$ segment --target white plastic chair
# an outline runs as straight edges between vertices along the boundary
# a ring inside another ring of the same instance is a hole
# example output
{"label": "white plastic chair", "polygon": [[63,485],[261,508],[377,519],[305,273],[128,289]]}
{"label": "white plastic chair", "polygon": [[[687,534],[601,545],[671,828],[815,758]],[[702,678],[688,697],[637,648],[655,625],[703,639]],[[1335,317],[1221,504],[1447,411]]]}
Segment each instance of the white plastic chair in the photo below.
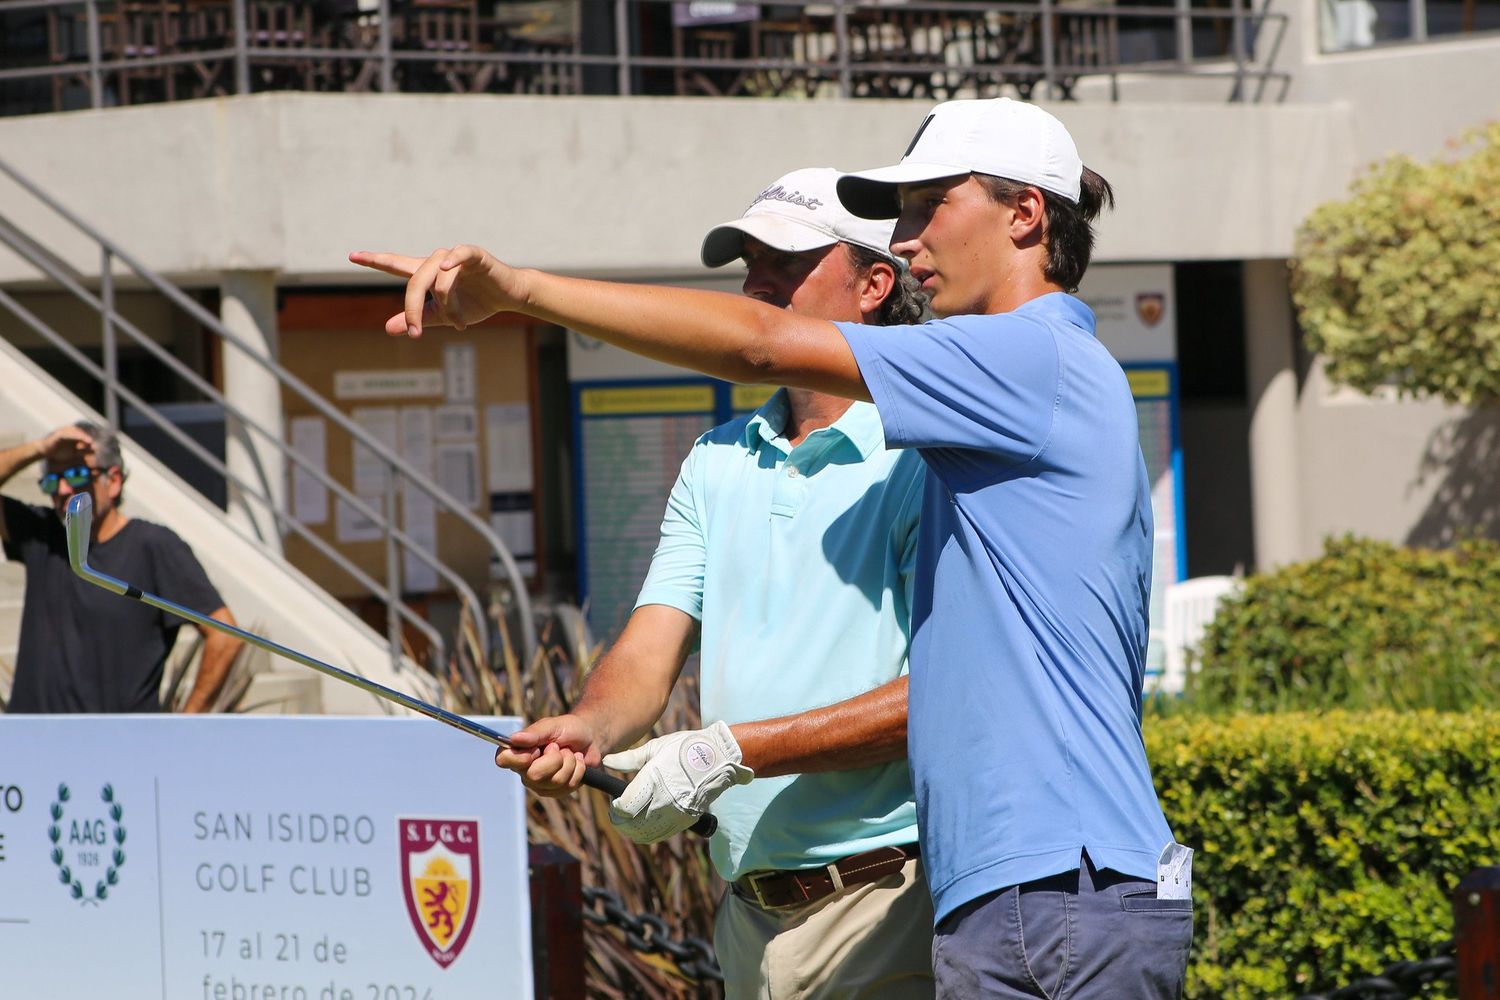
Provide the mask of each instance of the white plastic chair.
{"label": "white plastic chair", "polygon": [[1165,664],[1157,689],[1160,693],[1178,695],[1184,690],[1189,652],[1201,642],[1207,626],[1217,612],[1220,601],[1238,589],[1240,581],[1232,576],[1204,576],[1168,585],[1164,595],[1164,624]]}

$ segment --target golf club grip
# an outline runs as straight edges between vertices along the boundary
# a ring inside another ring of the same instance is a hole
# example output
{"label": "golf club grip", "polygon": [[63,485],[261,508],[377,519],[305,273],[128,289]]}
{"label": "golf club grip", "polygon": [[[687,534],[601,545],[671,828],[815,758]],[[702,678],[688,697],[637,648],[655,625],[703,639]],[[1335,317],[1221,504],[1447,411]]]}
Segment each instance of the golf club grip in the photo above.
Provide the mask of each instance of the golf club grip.
{"label": "golf club grip", "polygon": [[[585,767],[582,783],[606,794],[612,799],[618,798],[624,791],[628,784],[625,780],[599,768]],[[712,814],[706,813],[689,829],[694,833],[706,838],[712,836],[717,828],[717,820]]]}

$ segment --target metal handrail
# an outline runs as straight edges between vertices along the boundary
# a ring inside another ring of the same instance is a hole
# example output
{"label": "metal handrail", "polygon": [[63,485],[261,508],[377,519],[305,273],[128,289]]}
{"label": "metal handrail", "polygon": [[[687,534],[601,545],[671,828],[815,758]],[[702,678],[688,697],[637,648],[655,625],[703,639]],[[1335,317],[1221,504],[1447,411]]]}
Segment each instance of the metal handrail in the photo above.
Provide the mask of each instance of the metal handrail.
{"label": "metal handrail", "polygon": [[[1005,76],[1049,83],[1050,93],[1057,94],[1059,79],[1086,74],[1108,75],[1129,74],[1235,77],[1232,100],[1249,101],[1248,77],[1258,78],[1257,98],[1271,79],[1288,85],[1291,74],[1273,69],[1274,56],[1257,60],[1249,40],[1252,31],[1267,23],[1276,23],[1278,39],[1286,33],[1290,16],[1235,0],[1227,10],[1148,6],[1115,3],[1070,5],[1063,0],[963,0],[907,0],[895,8],[882,0],[784,0],[781,6],[832,8],[834,52],[831,61],[677,56],[646,56],[630,50],[631,8],[669,3],[673,0],[614,0],[614,53],[495,51],[434,52],[393,48],[389,0],[381,0],[374,14],[380,27],[373,47],[266,48],[251,44],[245,25],[246,0],[233,0],[232,44],[217,49],[104,60],[98,42],[97,8],[101,0],[3,0],[0,11],[84,6],[88,16],[88,59],[46,66],[0,69],[0,81],[88,75],[91,107],[103,107],[102,77],[109,71],[224,61],[234,62],[234,93],[250,93],[249,60],[299,63],[309,61],[379,63],[381,91],[395,90],[394,66],[403,63],[454,62],[475,65],[542,65],[571,68],[608,67],[615,69],[621,95],[631,94],[633,69],[671,69],[778,70],[820,74],[837,81],[840,97],[853,97],[855,78],[887,73],[963,73],[972,77]],[[959,14],[968,19],[989,15],[1038,18],[1042,44],[1039,62],[962,64],[938,61],[854,62],[850,36],[850,16],[860,12]],[[1194,23],[1229,21],[1232,40],[1228,52],[1203,57],[1180,49],[1176,58],[1158,63],[1120,63],[1072,65],[1057,62],[1055,47],[1058,24],[1069,18],[1096,18],[1104,16],[1175,24],[1179,45]],[[1235,65],[1232,73],[1201,68],[1226,59]]]}
{"label": "metal handrail", "polygon": [[[536,645],[530,598],[513,557],[494,531],[457,500],[426,477],[283,366],[257,351],[195,300],[114,244],[1,158],[0,172],[100,247],[102,297],[93,296],[81,274],[0,216],[0,237],[20,256],[101,314],[106,362],[101,369],[90,362],[84,367],[105,385],[107,420],[118,425],[117,397],[126,395],[114,372],[114,329],[119,328],[190,384],[223,407],[243,427],[256,432],[273,447],[383,529],[387,542],[387,585],[370,587],[371,579],[326,545],[313,544],[385,601],[388,611],[388,639],[394,664],[399,668],[401,652],[398,619],[420,618],[400,599],[395,554],[397,545],[431,567],[452,585],[475,623],[482,658],[489,664],[488,630],[482,605],[467,583],[425,551],[394,523],[395,503],[387,502],[385,512],[375,510],[222,396],[218,390],[143,333],[113,308],[113,261],[118,259],[140,278],[221,339],[237,349],[379,458],[388,470],[388,498],[393,494],[398,478],[404,488],[422,490],[440,509],[455,515],[483,539],[504,568],[516,604],[522,652],[528,663],[535,653]],[[198,456],[273,513],[278,526],[296,529],[295,522],[277,510],[266,489],[250,485],[205,453]],[[142,401],[129,396],[125,398],[165,430],[170,422]],[[197,455],[199,450],[174,425],[167,433]],[[67,352],[76,362],[84,356]]]}
{"label": "metal handrail", "polygon": [[[118,386],[118,394],[197,458],[226,479],[243,489],[246,484],[219,459],[125,386]],[[57,348],[84,371],[102,382],[107,380],[106,370],[84,354],[12,296],[0,288],[0,303],[33,331]],[[296,521],[288,521],[287,526],[350,574],[359,583],[384,602],[390,598],[383,586],[365,573],[320,537]],[[444,662],[446,645],[438,630],[398,598],[398,609],[404,620],[420,631],[436,651],[437,661]],[[9,224],[0,217],[0,240],[15,249],[8,233]],[[355,498],[364,513],[370,510]]]}

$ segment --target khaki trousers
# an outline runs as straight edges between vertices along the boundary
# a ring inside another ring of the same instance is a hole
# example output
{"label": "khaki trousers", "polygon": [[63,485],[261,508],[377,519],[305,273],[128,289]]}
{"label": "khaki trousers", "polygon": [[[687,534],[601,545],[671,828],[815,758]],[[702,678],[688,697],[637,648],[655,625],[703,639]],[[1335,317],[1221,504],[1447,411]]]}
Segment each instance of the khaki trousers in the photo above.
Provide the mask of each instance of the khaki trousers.
{"label": "khaki trousers", "polygon": [[911,859],[901,871],[876,882],[856,886],[800,907],[767,909],[728,890],[716,917],[714,944],[725,979],[726,1000],[800,1000],[864,998],[887,1000],[931,1000],[935,990],[931,960],[933,908],[919,859]]}

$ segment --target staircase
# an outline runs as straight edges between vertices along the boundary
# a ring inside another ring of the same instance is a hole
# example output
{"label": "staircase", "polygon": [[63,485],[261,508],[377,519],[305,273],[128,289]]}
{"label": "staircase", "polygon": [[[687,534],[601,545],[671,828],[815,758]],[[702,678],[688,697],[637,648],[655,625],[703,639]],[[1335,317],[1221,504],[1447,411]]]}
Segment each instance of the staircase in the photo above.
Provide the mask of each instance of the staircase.
{"label": "staircase", "polygon": [[[153,290],[224,345],[243,353],[278,382],[282,398],[296,396],[360,443],[384,465],[396,492],[425,492],[437,509],[454,515],[474,532],[509,579],[510,616],[505,628],[526,663],[536,650],[536,632],[527,591],[510,553],[485,523],[275,361],[237,337],[195,299],[157,275],[0,158],[0,189],[0,242],[35,269],[50,289],[67,292],[99,314],[104,363],[94,362],[2,288],[0,310],[6,310],[102,386],[105,414],[96,414],[8,343],[0,342],[0,447],[34,439],[55,427],[86,417],[120,430],[119,413],[126,404],[240,492],[275,512],[277,530],[301,535],[386,606],[386,634],[381,637],[269,548],[225,519],[226,514],[122,434],[130,481],[128,496],[132,515],[168,524],[190,544],[240,622],[262,622],[273,640],[431,702],[440,694],[433,678],[403,654],[403,625],[424,636],[439,668],[457,667],[471,682],[476,670],[488,669],[493,624],[469,584],[402,531],[393,503],[378,511],[290,448],[277,428],[269,431],[115,309],[114,288],[121,276]],[[243,479],[120,381],[114,362],[121,343],[140,348],[222,410],[242,436],[274,449],[289,468],[294,465],[378,525],[390,552],[385,580],[374,579],[279,508],[266,483]],[[239,702],[279,710],[357,713],[401,711],[365,692],[288,663],[262,664]],[[443,635],[401,598],[399,567],[405,556],[425,561],[459,598],[465,631],[478,647],[444,653]],[[83,274],[7,218],[14,192],[53,214],[98,248],[98,274]],[[13,566],[0,579],[0,694],[8,693],[18,629],[21,579]],[[6,490],[32,502],[42,501],[36,491],[20,476]]]}

